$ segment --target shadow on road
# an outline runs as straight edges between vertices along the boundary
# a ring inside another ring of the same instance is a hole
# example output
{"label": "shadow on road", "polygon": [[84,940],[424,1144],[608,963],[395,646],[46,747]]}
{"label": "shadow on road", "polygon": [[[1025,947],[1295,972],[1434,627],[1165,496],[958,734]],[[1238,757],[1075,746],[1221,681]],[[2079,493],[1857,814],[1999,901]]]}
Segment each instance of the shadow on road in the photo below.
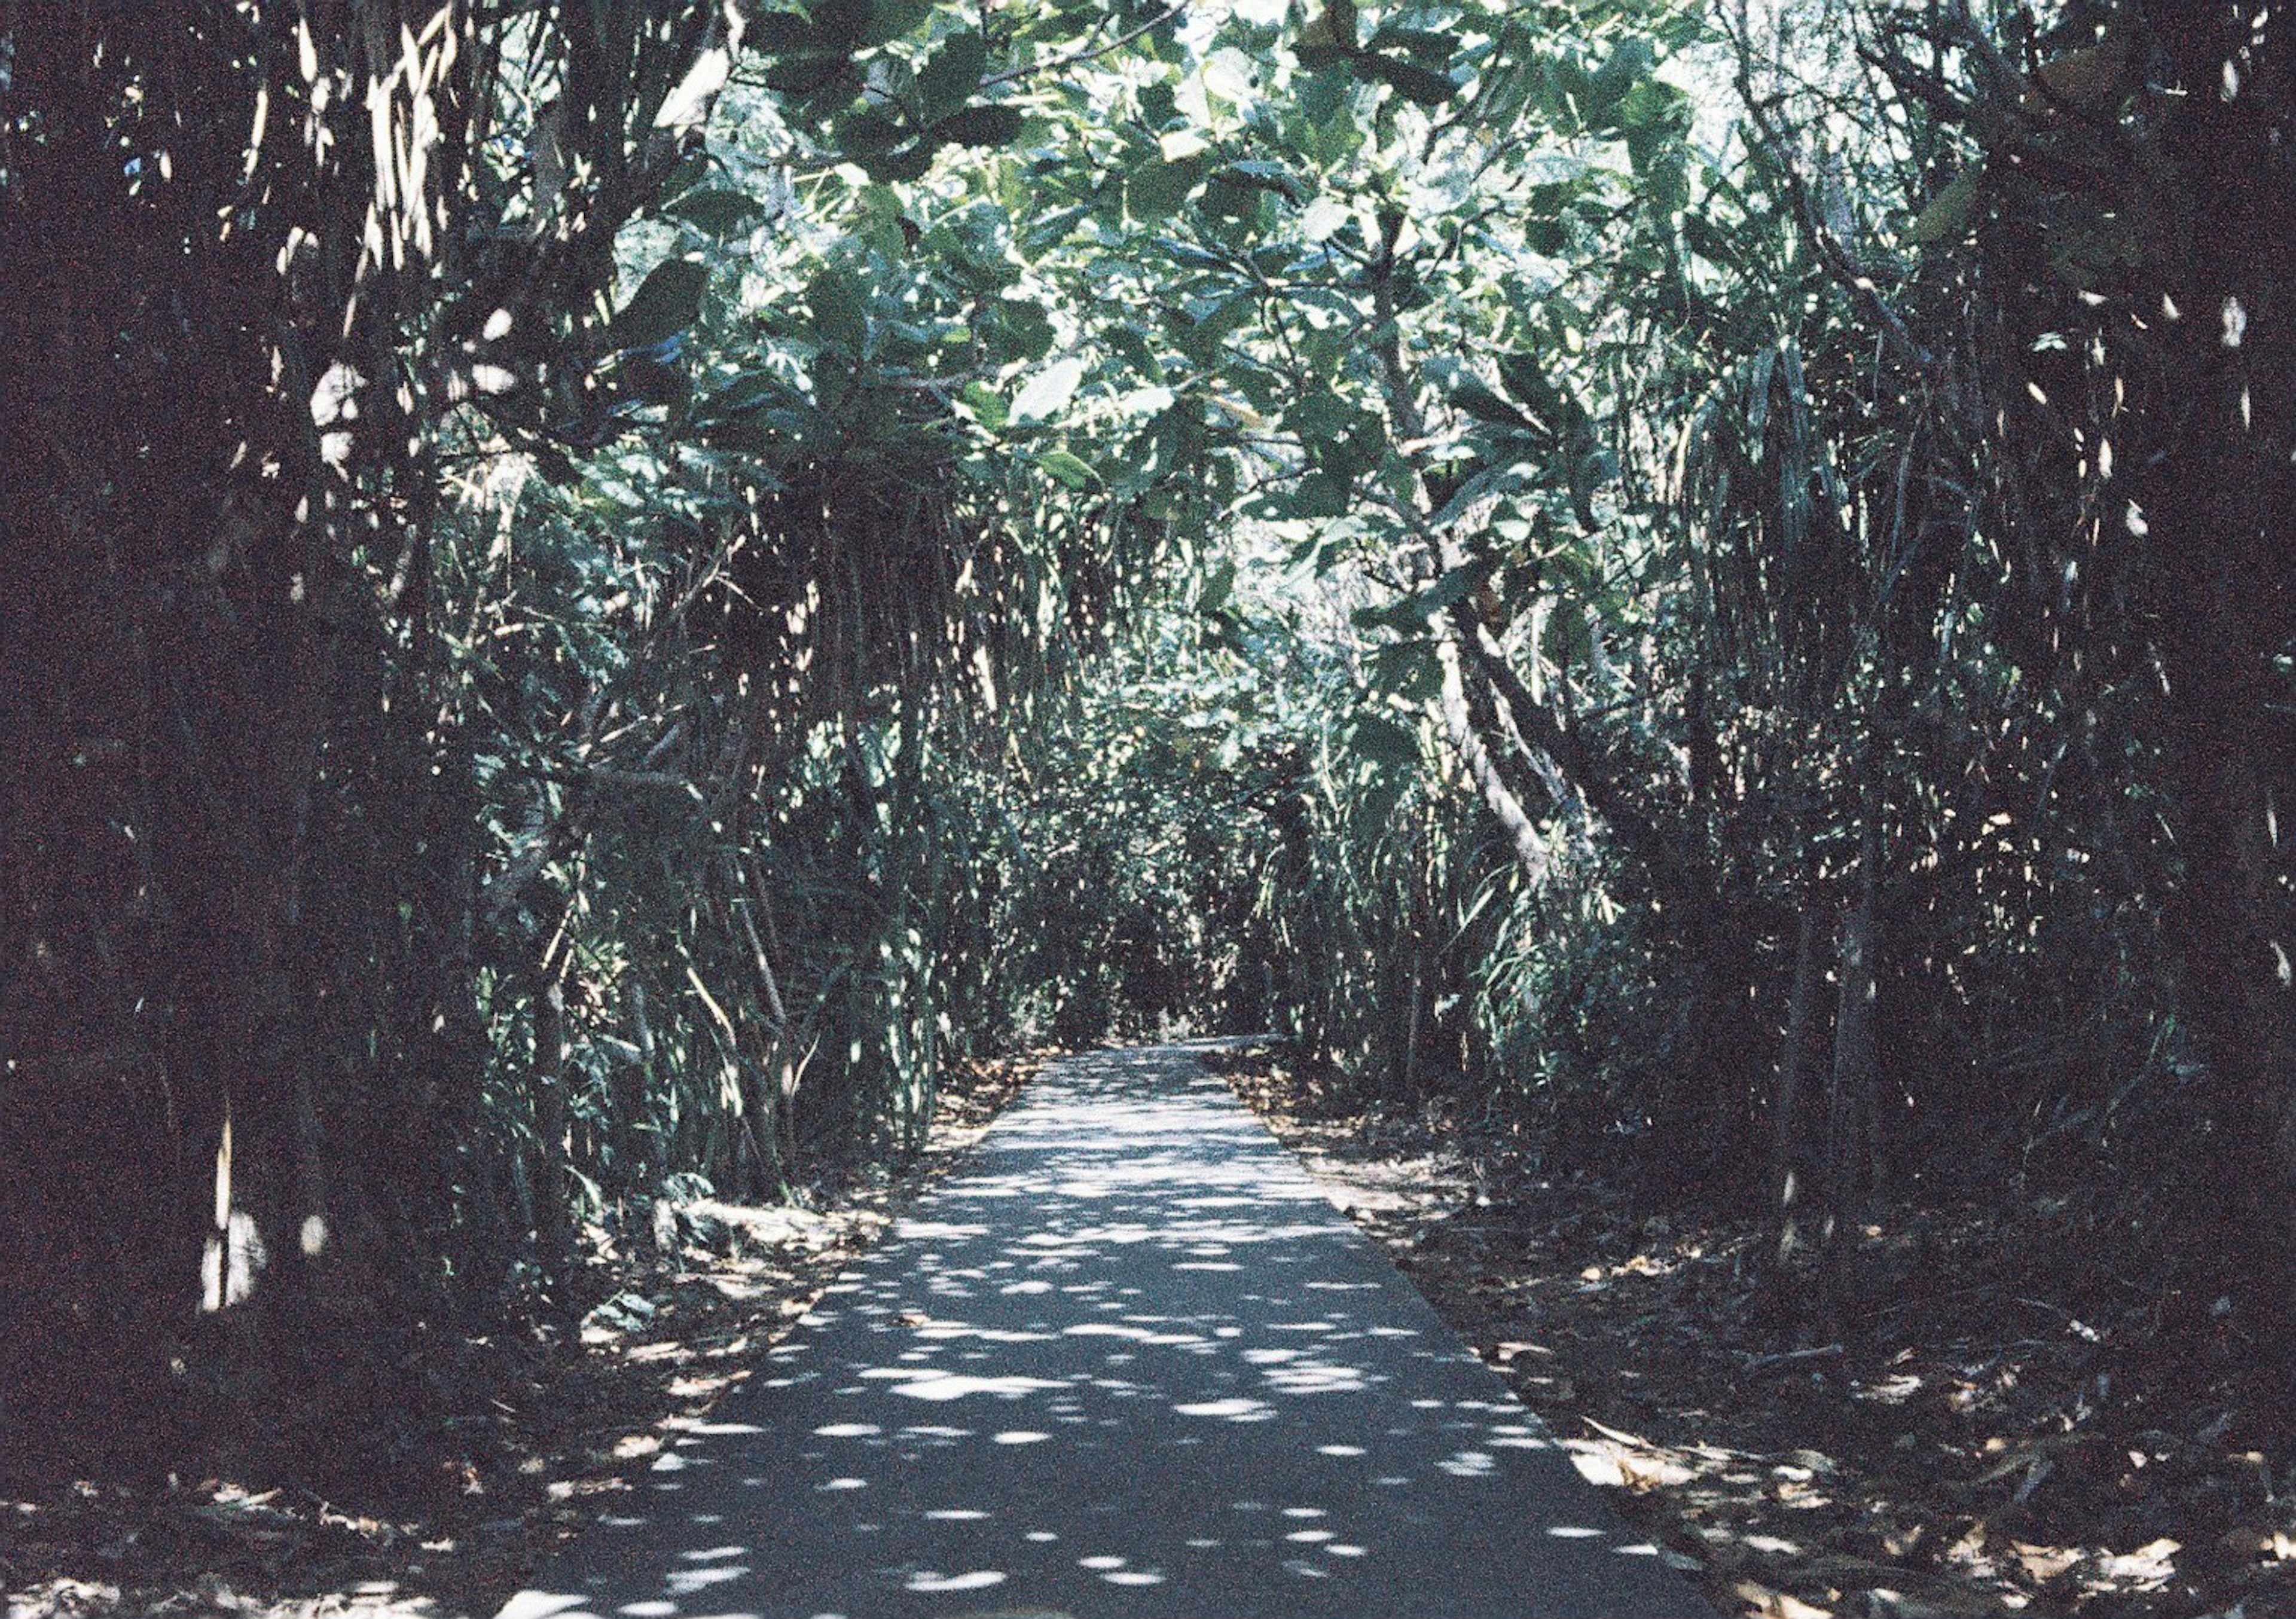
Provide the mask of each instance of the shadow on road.
{"label": "shadow on road", "polygon": [[1183,1047],[1075,1059],[1047,1072],[952,1177],[864,1265],[839,1282],[744,1393],[676,1436],[638,1492],[504,1611],[504,1619],[658,1619],[1133,1615],[1245,1619],[1250,1615],[1706,1615],[1648,1543],[1631,1541],[1529,1415],[1324,1198],[1260,1124]]}

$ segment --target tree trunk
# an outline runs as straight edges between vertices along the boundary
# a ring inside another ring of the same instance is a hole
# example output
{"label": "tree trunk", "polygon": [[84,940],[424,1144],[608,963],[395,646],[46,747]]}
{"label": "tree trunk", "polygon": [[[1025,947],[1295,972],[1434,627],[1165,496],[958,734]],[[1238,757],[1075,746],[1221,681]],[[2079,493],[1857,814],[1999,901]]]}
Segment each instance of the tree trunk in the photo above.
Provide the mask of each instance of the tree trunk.
{"label": "tree trunk", "polygon": [[1834,1039],[1825,1132],[1825,1217],[1821,1296],[1830,1324],[1837,1333],[1849,1301],[1849,1258],[1874,1190],[1877,1063],[1874,1032],[1875,966],[1880,852],[1879,814],[1869,795],[1859,852],[1855,897],[1844,911],[1841,926]]}
{"label": "tree trunk", "polygon": [[1814,1047],[1821,981],[1818,910],[1813,905],[1804,907],[1798,922],[1794,968],[1775,1097],[1769,1181],[1776,1224],[1775,1260],[1781,1267],[1792,1259],[1800,1244],[1800,1207],[1806,1190],[1801,1137],[1803,1100],[1814,1062]]}
{"label": "tree trunk", "polygon": [[[2210,1181],[2226,1194],[2224,1255],[2230,1280],[2280,1387],[2296,1370],[2296,865],[2282,817],[2296,810],[2296,699],[2284,662],[2296,630],[2296,148],[2288,140],[2287,109],[2296,98],[2296,37],[2281,14],[2251,30],[2250,6],[2152,4],[2146,9],[2177,94],[2161,117],[2160,155],[2178,217],[2162,264],[2163,292],[2182,318],[2160,323],[2168,364],[2152,426],[2159,446],[2133,480],[2158,578],[2155,622],[2165,698],[2161,739],[2171,771],[2173,831],[2185,877],[2169,913],[2182,959],[2179,1009],[2210,1075]],[[2296,1421],[2276,1397],[2276,1419]]]}
{"label": "tree trunk", "polygon": [[562,988],[554,981],[535,1001],[534,1114],[538,1149],[537,1177],[534,1186],[534,1218],[538,1256],[557,1313],[569,1321],[577,1313],[573,1290],[577,1260],[571,1216],[566,1059],[569,1053]]}

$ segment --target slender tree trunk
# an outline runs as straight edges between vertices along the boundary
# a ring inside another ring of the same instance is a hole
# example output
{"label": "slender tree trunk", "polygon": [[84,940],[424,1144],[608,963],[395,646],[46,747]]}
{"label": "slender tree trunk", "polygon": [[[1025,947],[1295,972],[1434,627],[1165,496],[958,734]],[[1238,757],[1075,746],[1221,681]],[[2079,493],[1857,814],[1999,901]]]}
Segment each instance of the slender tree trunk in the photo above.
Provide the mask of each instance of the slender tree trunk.
{"label": "slender tree trunk", "polygon": [[1804,908],[1798,921],[1794,967],[1775,1100],[1769,1180],[1776,1226],[1775,1261],[1782,1266],[1792,1258],[1800,1247],[1800,1206],[1806,1192],[1802,1143],[1803,1100],[1810,1079],[1822,978],[1819,912],[1814,905]]}
{"label": "slender tree trunk", "polygon": [[1868,797],[1854,898],[1842,913],[1837,969],[1838,993],[1825,1134],[1825,1193],[1824,1247],[1821,1294],[1829,1320],[1837,1332],[1849,1300],[1849,1257],[1873,1195],[1877,1067],[1874,1019],[1880,838],[1877,807]]}
{"label": "slender tree trunk", "polygon": [[534,1002],[535,1047],[533,1105],[537,1141],[537,1169],[534,1190],[534,1218],[539,1260],[550,1285],[554,1306],[562,1318],[570,1319],[577,1312],[573,1291],[576,1255],[571,1217],[566,1060],[569,1051],[562,988],[554,981]]}

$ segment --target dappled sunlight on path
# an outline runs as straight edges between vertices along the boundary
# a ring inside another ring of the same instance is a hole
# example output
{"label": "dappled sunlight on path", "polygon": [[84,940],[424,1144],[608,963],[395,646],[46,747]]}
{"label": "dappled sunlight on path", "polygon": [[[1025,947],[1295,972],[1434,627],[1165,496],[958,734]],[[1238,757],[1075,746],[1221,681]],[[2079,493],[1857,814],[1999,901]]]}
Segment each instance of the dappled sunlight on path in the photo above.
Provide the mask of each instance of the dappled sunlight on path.
{"label": "dappled sunlight on path", "polygon": [[1582,1616],[1704,1615],[1650,1547],[1628,1537],[1520,1404],[1332,1206],[1264,1128],[1185,1047],[1100,1054],[1056,1065],[885,1245],[835,1287],[742,1394],[680,1435],[641,1486],[505,1611],[504,1619],[657,1619],[1136,1615],[1235,1619],[1261,1615]]}

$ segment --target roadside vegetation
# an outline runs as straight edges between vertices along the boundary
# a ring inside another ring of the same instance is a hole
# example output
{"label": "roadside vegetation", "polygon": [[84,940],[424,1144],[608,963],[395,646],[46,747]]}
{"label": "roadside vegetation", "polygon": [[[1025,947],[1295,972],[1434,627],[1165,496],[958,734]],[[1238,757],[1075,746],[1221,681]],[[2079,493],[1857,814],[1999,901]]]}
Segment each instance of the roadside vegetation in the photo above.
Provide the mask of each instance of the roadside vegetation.
{"label": "roadside vegetation", "polygon": [[[2200,1444],[2251,1573],[2287,1556],[2296,1314],[2296,896],[2282,814],[2296,768],[2296,29],[2263,4],[2070,0],[1594,0],[955,5],[924,0],[355,0],[95,8],[0,3],[0,1465],[38,1493],[70,1479],[291,1481],[337,1500],[435,1489],[458,1427],[543,1348],[570,1344],[695,1206],[803,1206],[920,1151],[952,1075],[1014,1051],[1190,1029],[1273,1032],[1318,1107],[1501,1134],[1523,1175],[1617,1198],[1640,1231],[1726,1231],[1733,1348],[1768,1366],[1869,1374],[1885,1349],[1940,1379],[1972,1307],[2068,1352],[1993,1480],[2061,1525]],[[2200,1614],[2226,1591],[2160,1551],[2151,1611]],[[2134,1511],[2080,1558],[2173,1539]],[[2038,1577],[1995,1595],[2079,1601]]]}

